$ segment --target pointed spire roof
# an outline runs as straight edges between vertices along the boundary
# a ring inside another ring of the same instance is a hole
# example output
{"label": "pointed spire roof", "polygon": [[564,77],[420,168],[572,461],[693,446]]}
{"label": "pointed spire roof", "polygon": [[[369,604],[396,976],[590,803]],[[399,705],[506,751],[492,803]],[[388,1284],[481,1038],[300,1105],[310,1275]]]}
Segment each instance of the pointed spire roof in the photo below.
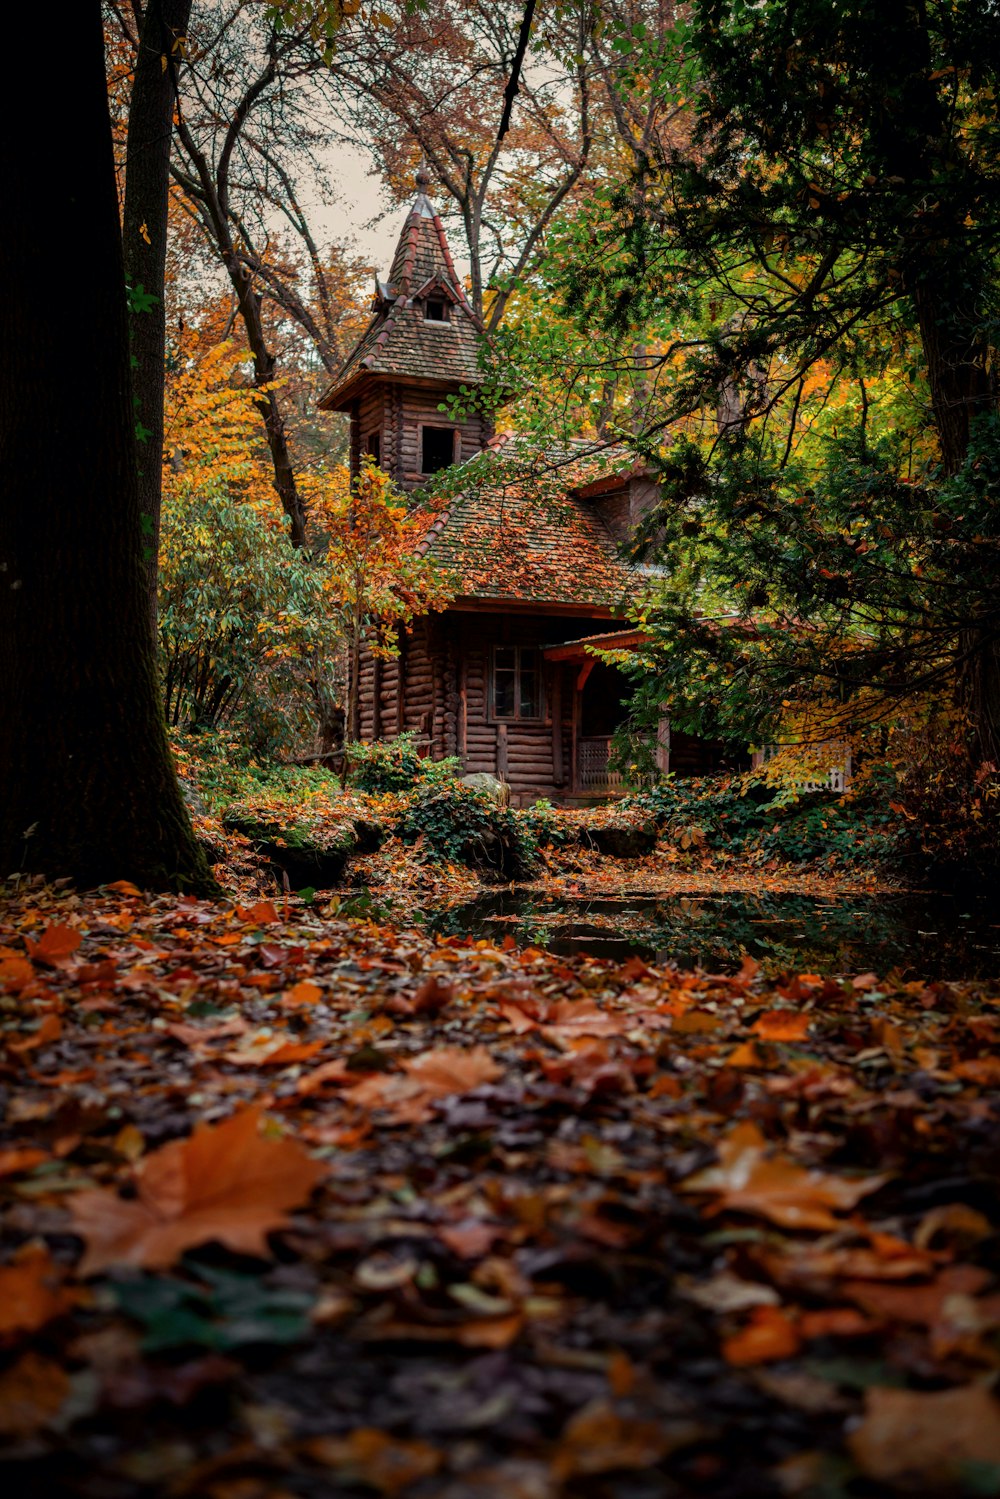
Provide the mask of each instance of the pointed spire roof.
{"label": "pointed spire roof", "polygon": [[[425,190],[431,183],[423,167],[416,177],[417,193],[405,220],[386,280],[377,279],[372,321],[318,404],[324,410],[346,409],[367,376],[454,386],[480,383],[477,353],[485,330],[468,302],[454,265],[442,222]],[[448,319],[430,321],[425,318],[426,298],[447,303]]]}

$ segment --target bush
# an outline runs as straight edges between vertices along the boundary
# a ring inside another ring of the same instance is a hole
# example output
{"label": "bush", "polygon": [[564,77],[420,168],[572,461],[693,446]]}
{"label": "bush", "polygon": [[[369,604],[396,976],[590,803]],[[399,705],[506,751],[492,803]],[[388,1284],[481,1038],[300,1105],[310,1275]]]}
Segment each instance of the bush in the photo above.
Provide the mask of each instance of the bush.
{"label": "bush", "polygon": [[413,843],[421,839],[424,852],[431,862],[461,863],[505,881],[526,878],[530,873],[537,858],[537,845],[527,829],[514,812],[474,789],[456,782],[444,788],[430,786],[421,792],[402,816],[396,830],[404,842]]}
{"label": "bush", "polygon": [[842,797],[823,792],[796,793],[770,785],[761,775],[750,775],[678,781],[669,775],[652,787],[624,800],[622,806],[651,817],[663,833],[689,847],[703,847],[751,857],[797,863],[818,861],[845,866],[889,864],[900,860],[909,848],[909,836],[878,786],[867,797]]}
{"label": "bush", "polygon": [[433,761],[422,757],[416,747],[416,734],[408,730],[391,740],[382,740],[371,743],[356,742],[347,746],[345,751],[349,769],[349,778],[355,789],[372,794],[379,794],[411,790],[417,787],[442,785],[455,779],[461,768],[461,762],[455,758]]}

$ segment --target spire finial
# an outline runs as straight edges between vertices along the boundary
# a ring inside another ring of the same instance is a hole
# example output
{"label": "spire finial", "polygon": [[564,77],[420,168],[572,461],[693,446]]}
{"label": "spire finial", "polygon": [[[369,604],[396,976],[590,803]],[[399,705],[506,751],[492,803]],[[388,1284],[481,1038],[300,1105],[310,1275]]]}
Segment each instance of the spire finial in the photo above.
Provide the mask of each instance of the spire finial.
{"label": "spire finial", "polygon": [[431,179],[427,169],[426,161],[422,159],[416,175],[416,186],[420,192],[425,193],[431,184]]}

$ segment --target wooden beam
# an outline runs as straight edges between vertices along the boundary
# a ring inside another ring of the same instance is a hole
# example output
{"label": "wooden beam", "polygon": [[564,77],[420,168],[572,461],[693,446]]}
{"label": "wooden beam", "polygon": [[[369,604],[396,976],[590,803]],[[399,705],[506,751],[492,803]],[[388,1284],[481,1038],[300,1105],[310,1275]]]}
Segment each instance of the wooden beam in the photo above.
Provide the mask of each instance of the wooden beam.
{"label": "wooden beam", "polygon": [[554,668],[551,698],[552,736],[552,762],[553,780],[556,786],[561,786],[563,782],[562,727],[562,668],[558,665]]}
{"label": "wooden beam", "polygon": [[578,694],[582,694],[587,681],[594,667],[597,663],[596,658],[590,656],[582,665],[576,679],[576,690]]}

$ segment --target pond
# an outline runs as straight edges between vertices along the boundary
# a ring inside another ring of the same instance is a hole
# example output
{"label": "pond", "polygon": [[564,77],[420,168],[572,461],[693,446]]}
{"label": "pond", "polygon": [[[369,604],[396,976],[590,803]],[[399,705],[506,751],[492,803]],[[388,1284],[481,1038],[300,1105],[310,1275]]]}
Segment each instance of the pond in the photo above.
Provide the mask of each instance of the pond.
{"label": "pond", "polygon": [[938,895],[902,894],[823,899],[805,894],[737,892],[571,898],[515,889],[486,893],[469,903],[425,915],[426,924],[435,932],[500,940],[508,933],[519,945],[535,945],[560,954],[576,953],[623,959],[633,954],[660,963],[672,961],[684,968],[699,966],[712,972],[732,970],[746,953],[760,961],[766,973],[818,971],[826,974],[898,970],[903,977],[966,979],[1000,976],[1000,904],[986,897],[973,901]]}

